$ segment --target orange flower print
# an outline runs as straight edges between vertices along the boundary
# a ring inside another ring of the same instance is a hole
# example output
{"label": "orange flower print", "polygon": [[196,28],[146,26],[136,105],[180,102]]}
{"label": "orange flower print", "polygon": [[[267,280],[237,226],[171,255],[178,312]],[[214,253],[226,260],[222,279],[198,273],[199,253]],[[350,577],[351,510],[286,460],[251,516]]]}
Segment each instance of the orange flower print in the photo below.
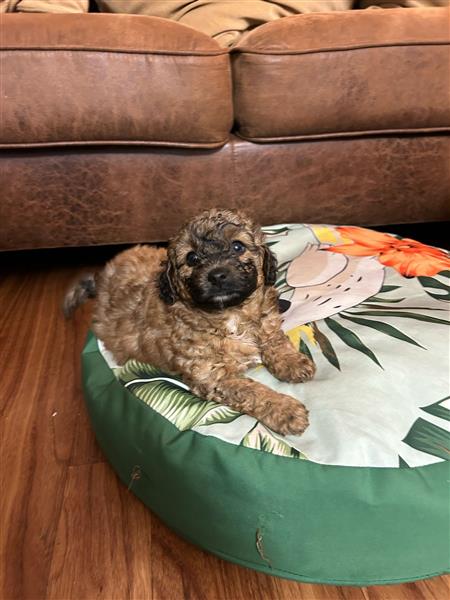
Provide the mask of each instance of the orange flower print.
{"label": "orange flower print", "polygon": [[341,226],[336,228],[344,238],[351,240],[351,243],[330,247],[325,250],[353,256],[377,256],[379,261],[384,265],[394,268],[401,274],[407,277],[426,276],[433,276],[442,271],[450,269],[450,257],[446,252],[408,238],[398,239],[391,235],[362,228]]}

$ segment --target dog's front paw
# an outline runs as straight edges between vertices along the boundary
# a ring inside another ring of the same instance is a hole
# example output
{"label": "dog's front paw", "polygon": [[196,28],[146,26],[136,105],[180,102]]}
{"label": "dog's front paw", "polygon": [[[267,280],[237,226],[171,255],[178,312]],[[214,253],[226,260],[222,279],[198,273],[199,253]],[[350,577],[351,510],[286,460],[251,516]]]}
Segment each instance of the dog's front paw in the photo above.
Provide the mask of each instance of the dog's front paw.
{"label": "dog's front paw", "polygon": [[289,434],[296,435],[302,434],[308,426],[308,412],[305,406],[295,399],[290,396],[282,394],[276,394],[276,397],[271,404],[270,412],[260,419],[264,424],[275,432],[285,436]]}
{"label": "dog's front paw", "polygon": [[272,364],[270,369],[273,375],[281,381],[293,383],[305,382],[313,378],[316,370],[315,363],[303,353],[295,353],[293,352],[279,357],[277,362]]}

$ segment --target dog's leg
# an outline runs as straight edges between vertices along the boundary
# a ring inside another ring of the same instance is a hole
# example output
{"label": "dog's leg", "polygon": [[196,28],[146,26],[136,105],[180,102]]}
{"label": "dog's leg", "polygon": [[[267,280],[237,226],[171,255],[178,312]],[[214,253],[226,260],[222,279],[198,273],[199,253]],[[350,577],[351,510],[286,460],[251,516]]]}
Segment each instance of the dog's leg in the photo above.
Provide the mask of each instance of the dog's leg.
{"label": "dog's leg", "polygon": [[293,383],[309,381],[314,375],[316,368],[314,363],[304,354],[295,350],[289,339],[283,332],[277,322],[272,319],[262,320],[260,332],[260,345],[262,361],[268,370],[279,380]]}
{"label": "dog's leg", "polygon": [[193,384],[192,388],[195,393],[209,400],[220,402],[238,411],[254,417],[274,431],[283,435],[290,434],[301,434],[308,425],[308,411],[302,403],[290,396],[276,392],[264,385],[247,378],[229,376],[208,384],[203,384],[200,388]]}

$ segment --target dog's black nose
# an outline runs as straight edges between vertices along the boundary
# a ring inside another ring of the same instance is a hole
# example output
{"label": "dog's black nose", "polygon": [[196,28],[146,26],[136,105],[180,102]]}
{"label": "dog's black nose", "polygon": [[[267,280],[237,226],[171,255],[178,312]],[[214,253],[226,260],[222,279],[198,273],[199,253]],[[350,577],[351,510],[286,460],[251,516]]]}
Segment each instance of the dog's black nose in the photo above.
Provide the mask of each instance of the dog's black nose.
{"label": "dog's black nose", "polygon": [[213,285],[218,286],[222,285],[225,281],[227,278],[229,273],[227,269],[220,267],[219,267],[212,269],[208,274],[208,279]]}

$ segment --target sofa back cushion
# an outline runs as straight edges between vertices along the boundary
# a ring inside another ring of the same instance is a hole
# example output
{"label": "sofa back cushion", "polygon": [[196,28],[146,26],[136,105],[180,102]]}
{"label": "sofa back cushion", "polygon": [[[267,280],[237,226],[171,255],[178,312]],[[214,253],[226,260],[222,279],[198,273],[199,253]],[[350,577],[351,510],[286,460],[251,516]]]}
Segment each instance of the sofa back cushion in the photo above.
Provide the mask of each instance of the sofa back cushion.
{"label": "sofa back cushion", "polygon": [[2,126],[0,134],[0,147],[22,147],[84,144],[135,144],[207,148],[220,146],[227,142],[232,122],[231,80],[228,53],[209,37],[188,27],[161,18],[123,15],[92,15],[8,14],[1,18],[2,104]]}
{"label": "sofa back cushion", "polygon": [[394,9],[294,16],[262,26],[245,35],[232,53],[234,84],[234,110],[239,135],[252,141],[276,141],[406,132],[443,131],[450,129],[450,94],[449,11],[443,8],[423,9]]}

